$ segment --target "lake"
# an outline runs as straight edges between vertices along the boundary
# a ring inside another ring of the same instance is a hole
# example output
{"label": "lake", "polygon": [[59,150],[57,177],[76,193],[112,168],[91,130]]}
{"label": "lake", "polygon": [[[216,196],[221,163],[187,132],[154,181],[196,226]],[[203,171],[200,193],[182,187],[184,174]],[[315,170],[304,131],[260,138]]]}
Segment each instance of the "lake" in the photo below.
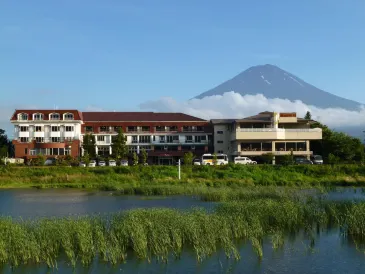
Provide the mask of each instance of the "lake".
{"label": "lake", "polygon": [[[249,243],[242,243],[238,244],[241,256],[241,260],[226,259],[224,252],[219,252],[201,263],[197,263],[193,251],[185,250],[180,260],[170,259],[168,264],[158,263],[154,260],[150,263],[138,260],[132,256],[127,257],[127,263],[115,266],[105,264],[96,260],[90,267],[86,268],[78,265],[75,271],[60,257],[57,270],[50,270],[42,265],[28,265],[12,269],[8,266],[0,267],[0,273],[153,273],[324,273],[364,273],[365,265],[365,255],[364,250],[357,250],[352,241],[342,236],[338,229],[317,232],[314,247],[306,236],[302,233],[292,237],[286,237],[284,248],[274,251],[269,239],[265,239],[263,245],[264,256],[260,261],[253,251]],[[185,210],[194,207],[203,207],[209,209],[214,209],[215,203],[201,202],[198,198],[185,196],[152,197],[130,196],[116,196],[109,192],[95,192],[67,189],[37,190],[29,189],[25,190],[0,190],[0,215],[27,218],[47,217],[54,216],[58,217],[109,213],[136,208],[165,207]],[[363,189],[341,188],[323,195],[324,199],[363,201],[365,197]]]}

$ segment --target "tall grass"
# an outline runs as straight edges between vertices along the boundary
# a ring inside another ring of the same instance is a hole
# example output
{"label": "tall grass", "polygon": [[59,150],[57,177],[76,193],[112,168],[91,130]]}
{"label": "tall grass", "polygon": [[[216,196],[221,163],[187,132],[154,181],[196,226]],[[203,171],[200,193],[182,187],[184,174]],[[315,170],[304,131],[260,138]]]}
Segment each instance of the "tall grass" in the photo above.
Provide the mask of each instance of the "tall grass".
{"label": "tall grass", "polygon": [[137,209],[104,217],[98,216],[80,217],[76,219],[67,218],[63,219],[42,219],[30,221],[21,221],[8,218],[0,218],[0,264],[9,264],[13,266],[32,263],[43,263],[52,268],[57,267],[57,261],[61,256],[65,256],[70,264],[74,266],[79,262],[85,265],[89,265],[97,258],[103,262],[117,264],[128,260],[127,254],[131,254],[140,259],[149,261],[156,259],[162,262],[167,262],[170,257],[180,258],[183,250],[188,249],[194,251],[197,260],[202,261],[220,249],[224,250],[227,257],[241,259],[238,251],[239,243],[249,242],[259,258],[263,257],[262,241],[266,237],[271,238],[273,249],[277,249],[284,245],[284,235],[298,233],[304,230],[309,237],[314,234],[315,229],[324,229],[335,226],[340,227],[346,235],[350,235],[358,240],[365,237],[365,203],[356,204],[310,201],[312,202],[300,202],[283,197],[282,199],[274,199],[270,198],[254,199],[238,202],[229,202],[219,205],[215,211],[210,212],[200,209],[195,209],[188,211],[181,211],[169,209]]}
{"label": "tall grass", "polygon": [[150,194],[158,193],[189,194],[189,189],[202,187],[211,189],[224,187],[235,188],[250,186],[299,186],[303,187],[322,186],[365,186],[365,166],[357,165],[350,165],[290,166],[274,166],[270,165],[254,166],[228,165],[226,166],[204,166],[182,167],[182,181],[178,180],[177,168],[172,166],[142,166],[120,167],[84,168],[58,167],[0,167],[0,188],[20,188],[25,187],[48,188],[82,188],[119,191],[123,193]]}

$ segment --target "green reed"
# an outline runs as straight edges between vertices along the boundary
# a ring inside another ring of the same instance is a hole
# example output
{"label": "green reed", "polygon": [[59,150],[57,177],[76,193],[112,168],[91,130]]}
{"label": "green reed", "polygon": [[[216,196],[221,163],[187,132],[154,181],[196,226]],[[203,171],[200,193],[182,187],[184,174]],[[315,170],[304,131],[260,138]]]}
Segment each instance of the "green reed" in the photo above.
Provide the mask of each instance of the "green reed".
{"label": "green reed", "polygon": [[89,265],[97,258],[102,262],[116,264],[128,261],[130,253],[137,258],[150,261],[154,259],[166,263],[170,258],[180,259],[183,250],[191,250],[195,253],[197,261],[202,261],[222,248],[227,256],[239,260],[240,256],[238,249],[241,242],[249,242],[259,259],[264,256],[262,244],[264,238],[270,237],[273,249],[277,249],[285,245],[285,235],[298,233],[303,230],[310,239],[316,229],[324,230],[330,227],[338,227],[347,235],[352,237],[359,243],[361,238],[365,238],[365,203],[356,204],[314,201],[301,201],[283,196],[279,199],[270,197],[264,198],[249,199],[238,202],[229,202],[220,204],[213,212],[208,212],[202,209],[194,209],[187,211],[182,211],[170,209],[140,209],[104,216],[92,216],[73,218],[48,218],[29,221],[1,217],[0,222],[0,265],[9,264],[13,266],[32,263],[36,264],[41,263],[53,268],[57,268],[57,262],[62,256],[66,257],[68,262],[74,266],[79,262],[84,265]]}

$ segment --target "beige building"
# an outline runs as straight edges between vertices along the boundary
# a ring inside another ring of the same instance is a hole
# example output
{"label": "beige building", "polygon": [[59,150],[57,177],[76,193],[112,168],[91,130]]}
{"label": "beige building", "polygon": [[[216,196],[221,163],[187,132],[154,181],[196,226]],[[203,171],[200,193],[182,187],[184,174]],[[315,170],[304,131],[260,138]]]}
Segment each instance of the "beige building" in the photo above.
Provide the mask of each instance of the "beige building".
{"label": "beige building", "polygon": [[322,140],[322,129],[318,128],[311,128],[310,125],[313,121],[300,118],[297,117],[296,113],[288,113],[262,112],[257,115],[241,119],[215,119],[210,121],[214,127],[214,147],[215,153],[226,153],[232,161],[235,156],[260,156],[264,154],[271,153],[277,156],[287,155],[292,153],[296,156],[301,156],[310,157],[313,153],[310,149],[310,140]]}

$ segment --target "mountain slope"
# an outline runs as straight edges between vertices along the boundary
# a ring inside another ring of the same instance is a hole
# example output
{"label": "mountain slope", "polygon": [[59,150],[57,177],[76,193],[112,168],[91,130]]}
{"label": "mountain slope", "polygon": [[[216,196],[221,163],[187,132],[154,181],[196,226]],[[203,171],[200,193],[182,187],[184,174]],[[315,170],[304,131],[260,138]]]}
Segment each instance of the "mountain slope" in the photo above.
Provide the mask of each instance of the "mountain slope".
{"label": "mountain slope", "polygon": [[206,92],[199,95],[195,98],[201,98],[214,95],[221,95],[226,92],[232,91],[242,94],[240,95],[252,94],[250,95],[261,94],[268,98],[275,98],[288,99],[292,101],[299,100],[308,105],[312,105],[323,108],[341,108],[349,110],[357,110],[361,105],[360,103],[334,95],[325,91],[319,89],[309,84],[292,74],[272,65],[267,64],[253,67],[248,69],[231,79]]}

